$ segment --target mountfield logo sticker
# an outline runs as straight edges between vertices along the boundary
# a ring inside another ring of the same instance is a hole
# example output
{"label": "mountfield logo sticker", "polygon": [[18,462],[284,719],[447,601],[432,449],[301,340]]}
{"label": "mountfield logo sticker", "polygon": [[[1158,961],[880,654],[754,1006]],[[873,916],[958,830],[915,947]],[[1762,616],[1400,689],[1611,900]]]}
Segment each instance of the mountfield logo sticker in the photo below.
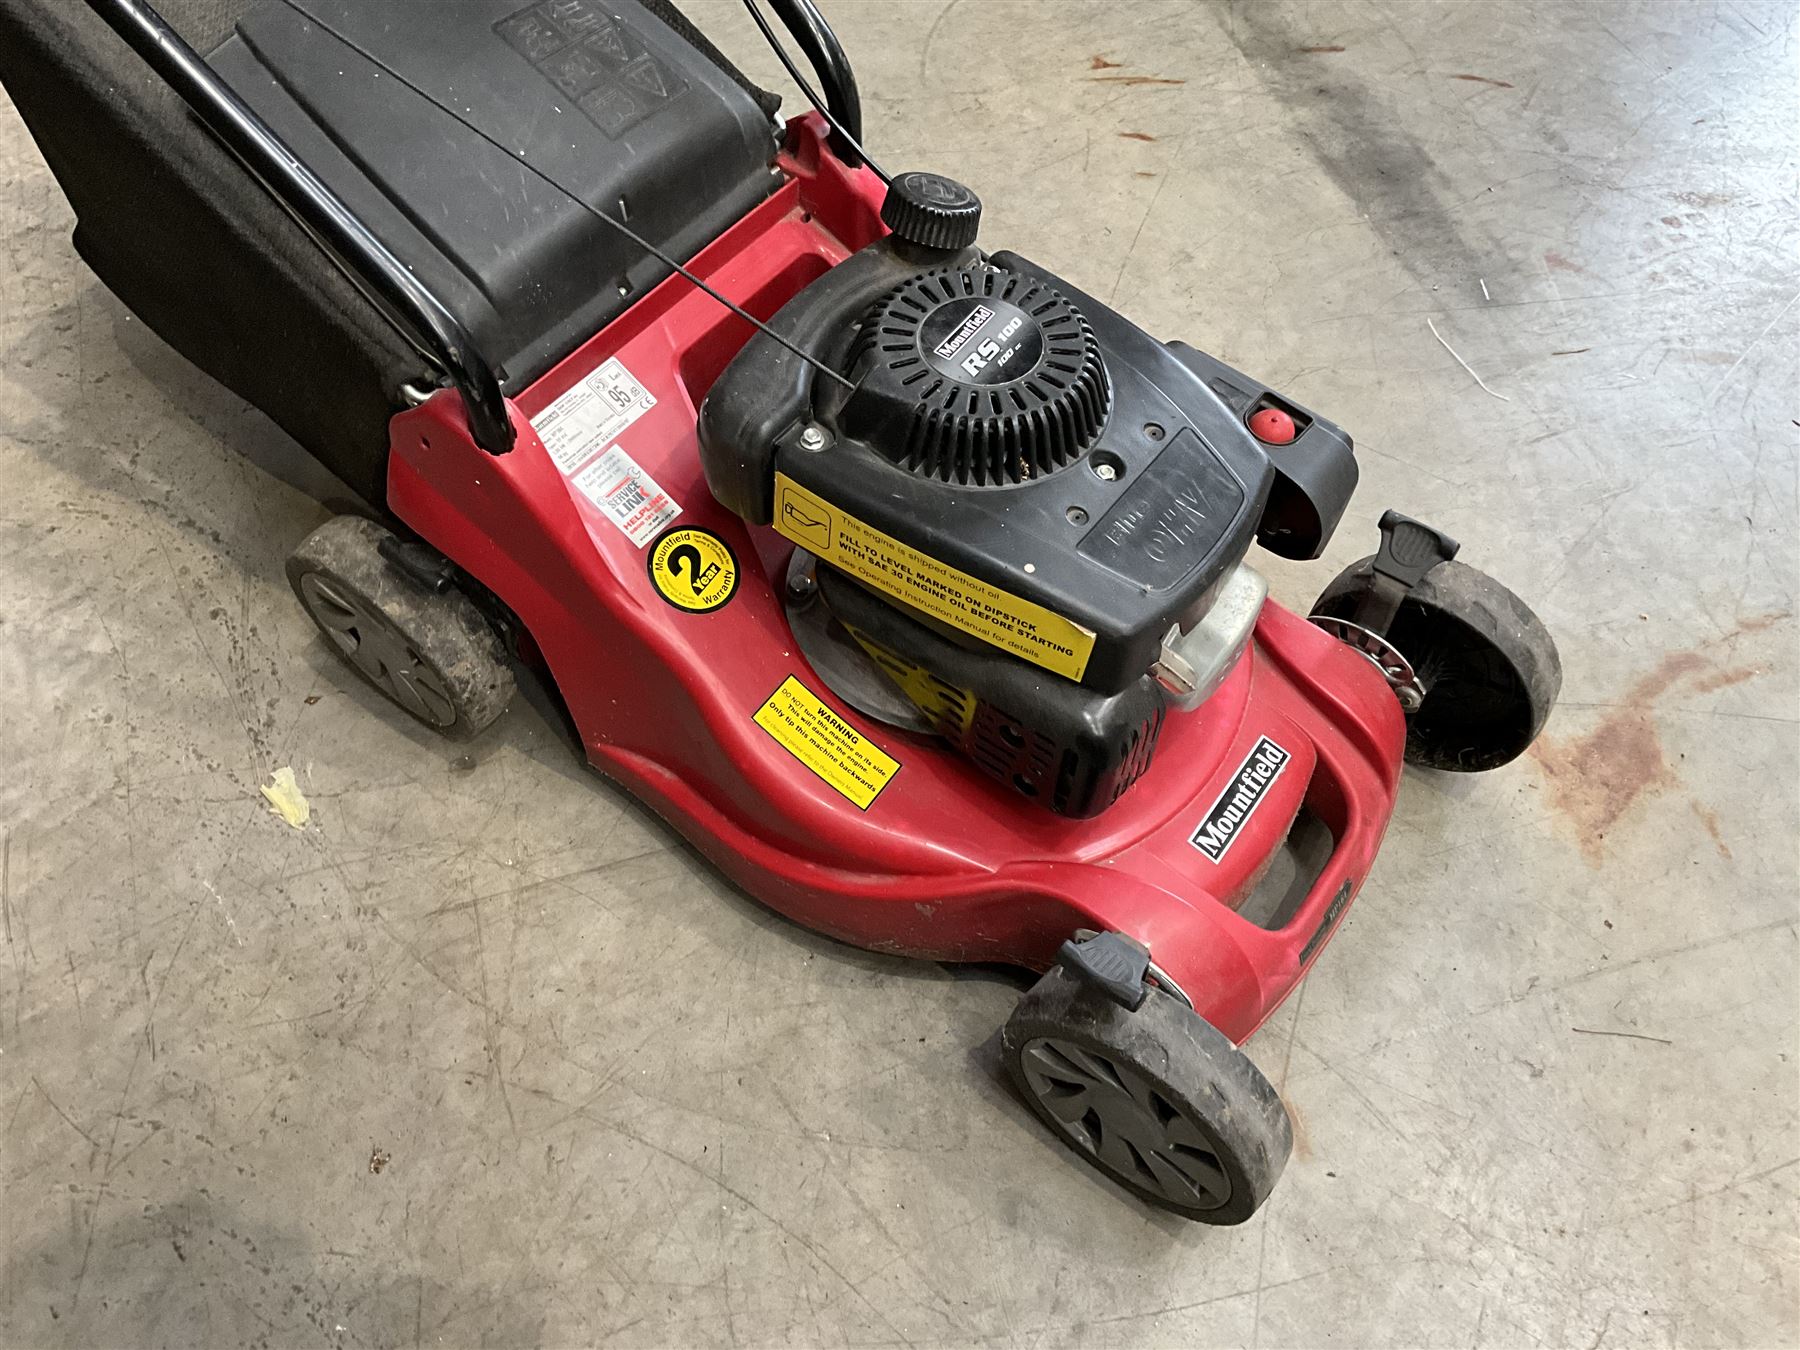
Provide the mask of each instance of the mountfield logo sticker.
{"label": "mountfield logo sticker", "polygon": [[1291,759],[1291,754],[1265,735],[1255,745],[1239,769],[1200,822],[1190,839],[1191,843],[1213,862],[1220,862],[1249,818]]}
{"label": "mountfield logo sticker", "polygon": [[934,348],[935,354],[946,360],[953,359],[970,338],[994,317],[994,311],[984,304],[978,304],[952,332]]}

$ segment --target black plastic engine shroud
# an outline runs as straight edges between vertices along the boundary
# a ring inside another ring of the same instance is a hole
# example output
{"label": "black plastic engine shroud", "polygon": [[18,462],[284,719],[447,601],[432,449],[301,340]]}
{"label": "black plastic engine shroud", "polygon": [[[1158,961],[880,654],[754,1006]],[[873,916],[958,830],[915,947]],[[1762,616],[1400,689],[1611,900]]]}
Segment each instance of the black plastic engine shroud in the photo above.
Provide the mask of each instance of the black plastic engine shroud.
{"label": "black plastic engine shroud", "polygon": [[1066,468],[1092,446],[1108,415],[1112,387],[1095,337],[1082,314],[1046,282],[994,267],[966,266],[927,271],[898,286],[865,318],[850,354],[849,369],[857,384],[840,417],[843,432],[914,473],[963,486],[1022,484]]}
{"label": "black plastic engine shroud", "polygon": [[[1269,515],[1299,521],[1263,538],[1286,556],[1314,556],[1335,524],[1356,478],[1347,435],[1192,348],[1159,342],[1114,311],[1016,254],[920,250],[885,239],[859,252],[803,291],[774,317],[774,329],[858,382],[848,397],[766,336],[752,339],[709,392],[700,416],[701,461],[717,499],[753,523],[768,524],[777,472],[846,513],[942,563],[1056,613],[1096,635],[1079,683],[1103,695],[1122,691],[1148,672],[1171,625],[1192,626]],[[1010,321],[1006,295],[974,297],[993,312],[972,326],[965,294],[913,311],[912,338],[882,333],[895,301],[928,275],[981,276],[987,266],[1019,280],[1033,298],[1016,310],[1048,320],[1033,335],[1021,324],[998,349],[1016,344],[1017,374],[991,383],[961,364]],[[1269,400],[1295,414],[1302,434],[1288,447],[1263,447],[1246,428],[1247,415]],[[1077,317],[1079,341],[1057,319],[1065,308]],[[799,434],[812,423],[830,433],[822,439]],[[1064,385],[1030,392],[1047,375]],[[1088,356],[1097,356],[1102,384],[1095,384]],[[916,354],[919,369],[893,367]],[[936,311],[954,305],[948,324]]]}

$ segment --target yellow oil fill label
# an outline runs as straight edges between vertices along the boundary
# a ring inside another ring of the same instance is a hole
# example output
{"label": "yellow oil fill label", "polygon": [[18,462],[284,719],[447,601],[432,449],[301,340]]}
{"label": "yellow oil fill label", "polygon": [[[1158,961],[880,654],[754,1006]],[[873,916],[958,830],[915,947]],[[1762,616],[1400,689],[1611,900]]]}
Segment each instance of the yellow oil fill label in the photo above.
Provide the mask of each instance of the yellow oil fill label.
{"label": "yellow oil fill label", "polygon": [[754,722],[822,780],[864,812],[902,767],[899,762],[882,751],[821,701],[794,677],[789,676],[754,715]]}
{"label": "yellow oil fill label", "polygon": [[1005,591],[916,550],[821,499],[785,475],[777,473],[773,524],[782,535],[861,581],[938,620],[1052,672],[1079,682],[1096,643],[1094,633],[1047,608]]}

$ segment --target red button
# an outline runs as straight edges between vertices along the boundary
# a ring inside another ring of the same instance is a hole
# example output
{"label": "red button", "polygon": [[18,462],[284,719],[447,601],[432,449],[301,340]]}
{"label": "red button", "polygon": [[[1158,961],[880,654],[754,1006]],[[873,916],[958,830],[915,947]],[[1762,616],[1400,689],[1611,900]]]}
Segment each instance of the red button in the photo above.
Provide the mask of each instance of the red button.
{"label": "red button", "polygon": [[1265,443],[1276,445],[1287,445],[1295,440],[1297,433],[1295,423],[1290,415],[1278,408],[1265,407],[1254,414],[1249,420],[1249,428],[1257,438]]}

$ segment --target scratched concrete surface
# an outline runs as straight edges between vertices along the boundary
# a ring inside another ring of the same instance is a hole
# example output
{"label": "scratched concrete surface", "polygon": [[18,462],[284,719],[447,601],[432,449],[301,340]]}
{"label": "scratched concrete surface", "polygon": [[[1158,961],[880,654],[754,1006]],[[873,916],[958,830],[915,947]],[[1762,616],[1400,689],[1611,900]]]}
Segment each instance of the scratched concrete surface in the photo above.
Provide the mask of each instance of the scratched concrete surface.
{"label": "scratched concrete surface", "polygon": [[[1265,374],[1354,430],[1364,487],[1326,566],[1269,565],[1277,596],[1304,605],[1392,503],[1434,520],[1537,606],[1563,646],[1566,698],[1535,758],[1476,781],[1411,774],[1385,854],[1314,978],[1249,1046],[1294,1109],[1298,1149],[1269,1207],[1240,1231],[1195,1229],[1151,1215],[1078,1168],[996,1081],[986,1041],[1016,996],[1006,978],[872,957],[813,938],[738,897],[658,824],[582,770],[540,708],[523,701],[460,763],[334,664],[286,592],[281,562],[334,492],[264,421],[174,359],[98,287],[70,250],[70,213],[10,108],[0,113],[0,889],[5,923],[0,965],[0,1342],[8,1345],[521,1343],[966,1345],[1793,1345],[1798,1338],[1796,1011],[1796,16],[1791,4],[1244,5],[832,4],[862,74],[873,147],[893,165],[944,168],[987,198],[989,245],[1014,245],[1143,321]],[[265,810],[257,784],[292,764],[316,811],[298,833]],[[721,0],[701,11],[756,73],[770,72],[739,11]],[[1428,331],[1427,319],[1491,387],[1487,395]]]}

